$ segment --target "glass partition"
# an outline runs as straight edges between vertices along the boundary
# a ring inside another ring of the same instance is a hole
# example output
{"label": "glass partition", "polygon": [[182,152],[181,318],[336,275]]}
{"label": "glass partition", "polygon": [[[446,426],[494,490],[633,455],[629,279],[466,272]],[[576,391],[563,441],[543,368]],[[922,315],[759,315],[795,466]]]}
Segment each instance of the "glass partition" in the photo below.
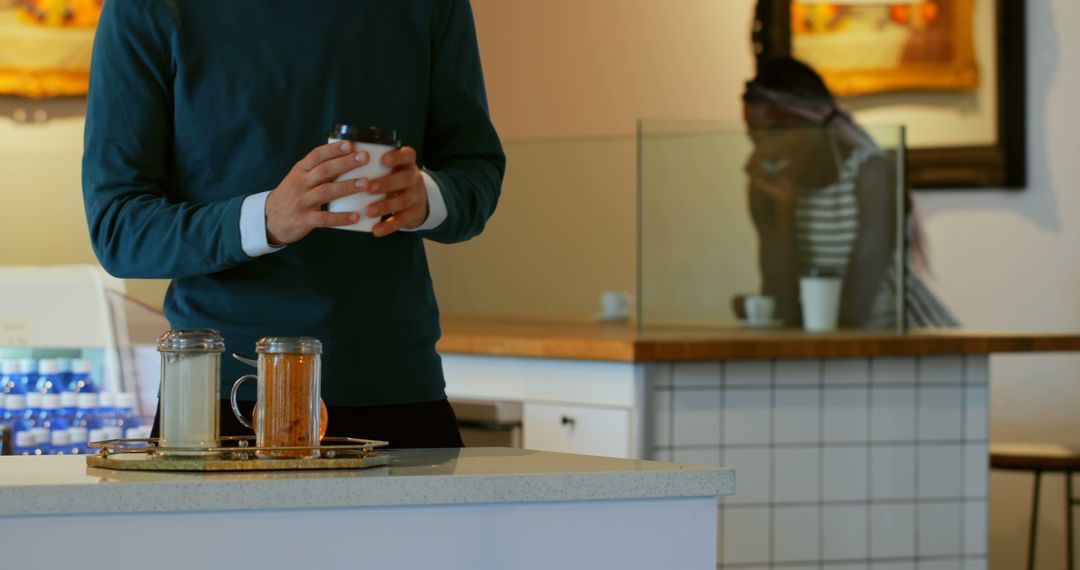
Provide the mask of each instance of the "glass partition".
{"label": "glass partition", "polygon": [[638,323],[643,327],[681,326],[827,329],[831,318],[842,328],[903,331],[904,213],[903,170],[904,136],[902,127],[885,126],[839,131],[834,127],[794,127],[747,130],[741,125],[702,122],[642,121],[639,126]]}
{"label": "glass partition", "polygon": [[[632,298],[636,280],[636,141],[633,135],[610,137],[509,141],[504,143],[508,166],[497,211],[479,237],[464,243],[448,245],[425,243],[440,310],[444,316],[565,321],[591,321],[601,316],[603,295]],[[625,320],[634,306],[633,300],[625,300],[626,311],[614,311]]]}

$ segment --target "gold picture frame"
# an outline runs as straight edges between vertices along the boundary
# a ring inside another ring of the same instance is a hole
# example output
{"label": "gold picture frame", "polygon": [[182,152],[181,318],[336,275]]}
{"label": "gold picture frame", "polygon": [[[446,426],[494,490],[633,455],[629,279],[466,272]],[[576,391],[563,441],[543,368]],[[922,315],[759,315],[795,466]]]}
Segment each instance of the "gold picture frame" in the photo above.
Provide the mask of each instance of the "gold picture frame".
{"label": "gold picture frame", "polygon": [[0,0],[0,94],[39,99],[53,97],[86,95],[88,91],[90,63],[95,30],[103,2],[99,0]]}
{"label": "gold picture frame", "polygon": [[[996,94],[994,108],[989,111],[996,135],[990,144],[911,148],[907,154],[907,180],[915,189],[1023,189],[1027,182],[1026,91],[1027,61],[1026,28],[1027,0],[979,0],[989,2],[994,14],[994,29],[974,33],[993,33],[995,59],[984,65],[993,66],[996,84],[990,87]],[[792,0],[757,0],[751,36],[753,52],[758,59],[792,56]],[[926,90],[933,89],[927,68],[915,66],[888,77],[874,73],[864,75],[871,84],[857,87],[865,89],[895,88],[903,81],[919,80]],[[827,81],[838,81],[828,70],[820,70]],[[907,94],[899,90],[893,99],[903,101]],[[943,74],[963,77],[962,73],[947,69]],[[962,0],[972,6],[972,0]],[[946,87],[954,92],[956,87]]]}
{"label": "gold picture frame", "polygon": [[894,91],[968,91],[978,88],[980,76],[976,61],[974,41],[974,0],[933,0],[915,4],[851,2],[808,3],[796,1],[791,4],[791,50],[793,56],[813,66],[822,76],[833,93],[842,97]]}

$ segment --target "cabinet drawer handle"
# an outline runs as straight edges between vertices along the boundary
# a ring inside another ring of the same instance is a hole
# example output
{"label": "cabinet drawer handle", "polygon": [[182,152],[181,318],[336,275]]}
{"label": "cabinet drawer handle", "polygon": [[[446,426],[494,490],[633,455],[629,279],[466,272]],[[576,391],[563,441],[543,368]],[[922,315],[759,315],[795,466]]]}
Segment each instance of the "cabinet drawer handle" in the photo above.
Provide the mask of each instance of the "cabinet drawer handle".
{"label": "cabinet drawer handle", "polygon": [[561,417],[561,424],[565,426],[569,426],[574,427],[577,421],[573,418],[565,415]]}

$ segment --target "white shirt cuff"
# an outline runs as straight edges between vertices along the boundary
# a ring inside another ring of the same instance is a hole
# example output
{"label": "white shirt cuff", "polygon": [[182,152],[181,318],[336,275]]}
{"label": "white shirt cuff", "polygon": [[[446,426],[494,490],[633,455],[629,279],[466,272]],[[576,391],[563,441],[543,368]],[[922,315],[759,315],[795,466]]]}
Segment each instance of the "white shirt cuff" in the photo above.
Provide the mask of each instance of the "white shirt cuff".
{"label": "white shirt cuff", "polygon": [[428,206],[429,212],[426,221],[421,225],[415,228],[408,230],[402,230],[412,232],[430,230],[435,229],[447,219],[448,213],[445,201],[440,187],[433,177],[425,171],[420,171],[422,176],[428,200]]}
{"label": "white shirt cuff", "polygon": [[284,248],[286,246],[273,246],[268,243],[266,229],[265,204],[270,191],[264,192],[247,196],[242,203],[240,218],[241,245],[245,254],[253,258],[272,253]]}

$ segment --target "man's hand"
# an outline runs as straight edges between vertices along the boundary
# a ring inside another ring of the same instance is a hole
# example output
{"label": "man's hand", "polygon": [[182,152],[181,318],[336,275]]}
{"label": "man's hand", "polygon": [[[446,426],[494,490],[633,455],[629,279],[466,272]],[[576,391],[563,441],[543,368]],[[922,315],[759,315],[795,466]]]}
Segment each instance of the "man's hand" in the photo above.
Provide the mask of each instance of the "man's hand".
{"label": "man's hand", "polygon": [[382,237],[403,229],[410,229],[418,227],[426,221],[429,213],[427,193],[420,170],[416,163],[416,151],[409,146],[385,153],[381,161],[393,169],[392,173],[371,181],[367,190],[371,194],[384,194],[385,198],[370,205],[366,212],[367,217],[378,218],[388,214],[393,215],[373,227],[373,236]]}
{"label": "man's hand", "polygon": [[272,245],[282,245],[296,242],[308,235],[314,228],[350,225],[358,221],[360,214],[356,212],[343,212],[333,213],[321,210],[323,205],[333,200],[363,191],[366,181],[353,179],[340,182],[333,182],[338,176],[367,163],[369,158],[366,152],[354,152],[352,142],[336,142],[317,147],[295,165],[279,186],[268,195],[265,207],[267,240]]}

